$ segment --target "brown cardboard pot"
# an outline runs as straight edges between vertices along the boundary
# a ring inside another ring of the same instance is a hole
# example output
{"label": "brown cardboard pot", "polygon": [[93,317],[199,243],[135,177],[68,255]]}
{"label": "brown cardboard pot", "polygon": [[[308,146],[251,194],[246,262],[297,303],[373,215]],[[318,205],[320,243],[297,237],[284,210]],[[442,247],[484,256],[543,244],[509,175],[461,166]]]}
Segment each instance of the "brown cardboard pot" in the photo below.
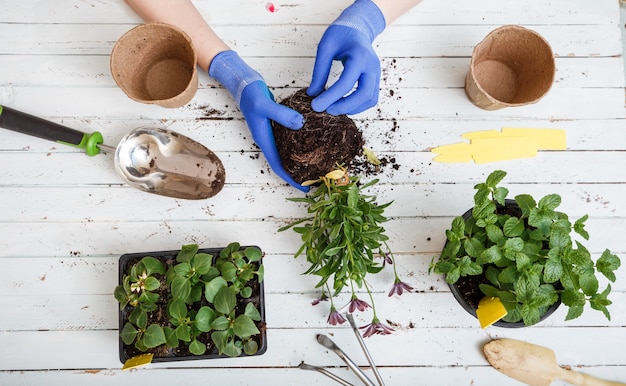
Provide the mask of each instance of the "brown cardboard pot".
{"label": "brown cardboard pot", "polygon": [[174,26],[163,23],[152,22],[135,27],[123,35],[116,43],[113,48],[110,59],[110,64],[112,75],[119,87],[132,99],[139,102],[151,104],[157,104],[164,107],[181,107],[190,101],[194,96],[198,87],[198,82],[196,65],[197,57],[190,38],[185,32]]}
{"label": "brown cardboard pot", "polygon": [[506,107],[519,106],[535,103],[541,99],[549,90],[553,82],[555,71],[554,57],[550,46],[545,39],[535,32],[520,26],[510,25],[505,25],[489,33],[475,48],[472,55],[470,66],[465,82],[465,88],[467,95],[472,102],[479,107],[486,110],[494,110]]}

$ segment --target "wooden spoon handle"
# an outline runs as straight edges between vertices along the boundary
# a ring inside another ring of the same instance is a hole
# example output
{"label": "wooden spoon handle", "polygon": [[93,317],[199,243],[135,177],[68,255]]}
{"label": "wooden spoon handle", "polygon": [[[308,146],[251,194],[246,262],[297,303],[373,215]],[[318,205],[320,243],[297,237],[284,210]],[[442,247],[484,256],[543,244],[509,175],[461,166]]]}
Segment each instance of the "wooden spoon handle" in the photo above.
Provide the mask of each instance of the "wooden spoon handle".
{"label": "wooden spoon handle", "polygon": [[594,377],[590,375],[566,369],[562,368],[562,371],[558,378],[566,381],[576,386],[626,386],[626,383],[616,382],[604,380]]}

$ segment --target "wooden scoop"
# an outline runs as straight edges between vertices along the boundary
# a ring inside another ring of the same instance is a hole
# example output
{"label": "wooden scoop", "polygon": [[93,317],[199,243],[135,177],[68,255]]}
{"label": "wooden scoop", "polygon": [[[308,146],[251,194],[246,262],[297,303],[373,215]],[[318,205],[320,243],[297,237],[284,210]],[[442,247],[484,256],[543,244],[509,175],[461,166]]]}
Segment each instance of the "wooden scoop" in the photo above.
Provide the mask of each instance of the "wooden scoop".
{"label": "wooden scoop", "polygon": [[554,351],[544,347],[513,339],[503,338],[490,341],[484,345],[483,350],[487,360],[497,370],[510,377],[532,386],[549,386],[554,379],[560,379],[577,386],[626,386],[624,383],[606,381],[561,367],[557,363]]}

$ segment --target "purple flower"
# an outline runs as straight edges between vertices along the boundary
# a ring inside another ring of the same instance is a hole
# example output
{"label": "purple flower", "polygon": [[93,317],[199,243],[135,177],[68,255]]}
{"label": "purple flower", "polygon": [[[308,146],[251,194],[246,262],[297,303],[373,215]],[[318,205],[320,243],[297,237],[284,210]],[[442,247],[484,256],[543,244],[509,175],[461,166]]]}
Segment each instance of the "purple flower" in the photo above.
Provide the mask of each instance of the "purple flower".
{"label": "purple flower", "polygon": [[383,266],[385,266],[387,264],[393,264],[393,260],[390,252],[386,252],[383,256]]}
{"label": "purple flower", "polygon": [[332,325],[336,325],[344,323],[347,320],[333,307],[331,307],[331,312],[328,318],[328,323]]}
{"label": "purple flower", "polygon": [[359,299],[355,297],[353,297],[349,304],[349,312],[352,313],[357,309],[362,312],[366,309],[370,307],[371,307],[368,303]]}
{"label": "purple flower", "polygon": [[390,297],[395,293],[398,295],[402,295],[403,291],[411,292],[414,289],[411,286],[401,281],[397,277],[388,295]]}
{"label": "purple flower", "polygon": [[327,301],[328,300],[328,296],[327,298],[326,294],[322,294],[320,298],[314,300],[311,304],[314,306],[318,305],[319,303],[323,301]]}
{"label": "purple flower", "polygon": [[391,334],[394,330],[390,327],[382,323],[376,318],[368,325],[360,327],[360,329],[365,329],[363,336],[366,338],[376,334],[385,335]]}

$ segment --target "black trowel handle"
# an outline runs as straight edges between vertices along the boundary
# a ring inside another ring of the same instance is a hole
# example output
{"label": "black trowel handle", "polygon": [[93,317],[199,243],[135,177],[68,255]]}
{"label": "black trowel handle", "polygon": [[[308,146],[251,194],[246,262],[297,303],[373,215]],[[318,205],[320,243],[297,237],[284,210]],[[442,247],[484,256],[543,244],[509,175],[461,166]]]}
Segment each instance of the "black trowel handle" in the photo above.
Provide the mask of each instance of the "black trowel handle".
{"label": "black trowel handle", "polygon": [[0,127],[25,134],[52,141],[84,149],[88,155],[93,156],[100,152],[98,145],[103,142],[102,135],[98,132],[88,134],[47,120],[4,106],[0,105]]}

